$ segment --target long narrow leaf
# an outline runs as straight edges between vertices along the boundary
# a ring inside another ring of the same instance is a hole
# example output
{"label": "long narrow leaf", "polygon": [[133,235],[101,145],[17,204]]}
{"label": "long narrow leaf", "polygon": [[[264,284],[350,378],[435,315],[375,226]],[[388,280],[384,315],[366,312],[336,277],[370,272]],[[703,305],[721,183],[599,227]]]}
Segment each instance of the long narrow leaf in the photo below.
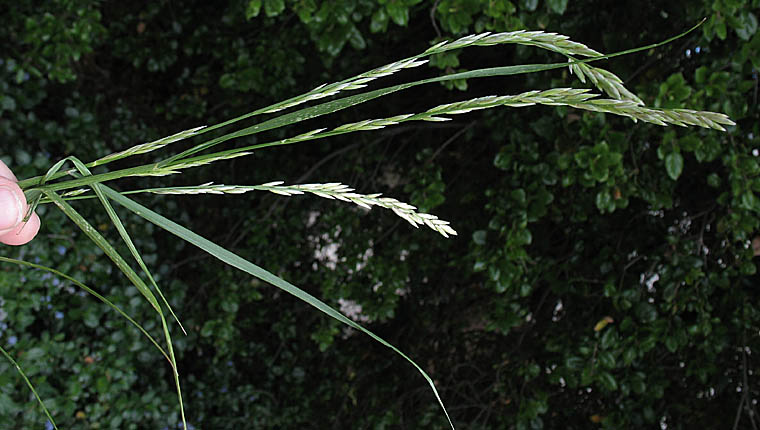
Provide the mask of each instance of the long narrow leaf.
{"label": "long narrow leaf", "polygon": [[103,250],[106,254],[138,289],[157,312],[162,313],[161,308],[155,297],[147,287],[144,282],[105,238],[87,221],[72,207],[55,193],[45,190],[45,196],[58,206],[95,244]]}
{"label": "long narrow leaf", "polygon": [[292,284],[278,277],[249,261],[214,243],[128,198],[106,186],[102,186],[104,193],[110,198],[152,223],[188,242],[227,264],[273,285],[298,298],[331,317],[368,335],[375,340],[394,351],[412,364],[427,381],[453,429],[453,424],[432,380],[422,368],[410,358],[398,349],[375,334],[342,314],[323,302]]}
{"label": "long narrow leaf", "polygon": [[[90,239],[100,247],[146,298],[160,316],[169,354],[171,366],[173,371],[183,425],[187,428],[185,417],[178,372],[173,347],[171,336],[162,310],[155,297],[140,278],[106,239],[70,205],[54,192],[43,190],[44,194],[64,212]],[[109,194],[119,194],[108,188]]]}
{"label": "long narrow leaf", "polygon": [[152,336],[138,323],[120,308],[109,300],[92,289],[74,278],[64,273],[52,268],[25,261],[0,256],[0,262],[4,262],[27,266],[33,268],[47,271],[65,279],[73,283],[88,293],[92,295],[113,309],[126,319],[145,335],[169,362],[172,363],[168,355]]}
{"label": "long narrow leaf", "polygon": [[[102,191],[99,184],[92,184],[91,187],[106,210],[109,217],[127,246],[131,254],[147,277],[149,281],[160,297],[177,323],[185,334],[187,334],[184,328],[168,302],[157,285],[151,273],[145,264],[142,258],[114,209]],[[63,160],[70,160],[80,172],[83,176],[92,176],[90,171],[77,157],[68,157]]]}
{"label": "long narrow leaf", "polygon": [[18,364],[8,353],[4,348],[0,347],[0,351],[5,357],[8,360],[13,364],[17,371],[22,377],[36,398],[40,406],[50,422],[56,430],[58,429],[57,425],[34,387],[31,382]]}
{"label": "long narrow leaf", "polygon": [[216,138],[198,145],[159,163],[160,167],[168,167],[190,156],[231,139],[250,135],[278,128],[339,111],[399,91],[420,85],[459,79],[469,79],[486,77],[505,76],[542,71],[567,67],[569,63],[559,63],[523,65],[488,68],[458,73],[410,82],[342,98],[282,115],[260,123]]}

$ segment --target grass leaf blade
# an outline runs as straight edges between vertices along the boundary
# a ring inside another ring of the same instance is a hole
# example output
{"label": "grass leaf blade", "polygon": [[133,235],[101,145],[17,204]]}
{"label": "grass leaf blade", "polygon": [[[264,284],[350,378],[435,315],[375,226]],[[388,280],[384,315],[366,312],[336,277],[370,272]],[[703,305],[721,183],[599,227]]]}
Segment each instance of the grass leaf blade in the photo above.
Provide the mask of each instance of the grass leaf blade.
{"label": "grass leaf blade", "polygon": [[64,273],[52,268],[25,261],[0,256],[0,262],[4,262],[21,265],[37,269],[44,270],[63,278],[73,283],[88,293],[92,295],[113,309],[126,319],[145,335],[171,364],[169,357],[162,347],[157,342],[144,328],[120,308],[109,300],[92,289],[74,278]]}
{"label": "grass leaf blade", "polygon": [[54,420],[34,387],[26,375],[18,364],[8,353],[4,348],[0,347],[0,352],[4,355],[6,359],[10,361],[24,380],[29,387],[36,398],[40,406],[50,422],[53,425],[54,429],[59,430]]}
{"label": "grass leaf blade", "polygon": [[[135,246],[118,215],[102,191],[100,184],[94,183],[90,186],[100,200],[113,224],[141,269],[147,276],[149,281],[158,294],[185,335],[187,334],[184,328],[168,302],[157,285],[151,273],[145,264],[139,252]],[[84,177],[92,175],[88,168],[81,161],[75,157],[66,158],[71,161]]]}
{"label": "grass leaf blade", "polygon": [[441,76],[393,86],[342,98],[292,112],[264,121],[260,123],[216,138],[198,145],[159,163],[159,167],[166,167],[195,154],[231,139],[258,133],[285,126],[335,112],[399,91],[420,85],[459,79],[500,76],[505,76],[542,71],[567,67],[568,62],[561,63],[509,66],[481,69]]}
{"label": "grass leaf blade", "polygon": [[300,299],[331,317],[366,334],[383,345],[391,349],[412,364],[427,381],[453,429],[453,424],[432,380],[422,368],[410,358],[398,349],[369,330],[348,318],[320,300],[297,287],[239,256],[168,219],[107,187],[103,185],[103,191],[110,198],[143,218],[201,249],[227,264],[273,285]]}
{"label": "grass leaf blade", "polygon": [[[58,206],[83,232],[105,252],[114,263],[128,278],[146,298],[160,316],[169,352],[170,362],[173,371],[183,425],[187,428],[184,412],[184,407],[180,387],[177,367],[172,345],[171,335],[167,327],[164,315],[158,302],[155,297],[140,278],[106,239],[70,205],[54,192],[43,189],[45,196]],[[108,195],[120,195],[106,186],[101,186],[108,191]]]}

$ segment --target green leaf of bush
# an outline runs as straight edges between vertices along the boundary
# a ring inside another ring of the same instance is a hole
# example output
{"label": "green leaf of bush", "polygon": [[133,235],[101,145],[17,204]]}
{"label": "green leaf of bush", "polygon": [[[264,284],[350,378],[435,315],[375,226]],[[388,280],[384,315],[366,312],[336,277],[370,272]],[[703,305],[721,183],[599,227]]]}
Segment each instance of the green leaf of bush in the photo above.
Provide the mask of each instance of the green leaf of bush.
{"label": "green leaf of bush", "polygon": [[547,3],[552,11],[560,15],[564,14],[568,4],[568,0],[547,0]]}
{"label": "green leaf of bush", "polygon": [[680,176],[682,172],[684,162],[683,157],[680,153],[674,152],[670,152],[665,158],[666,170],[669,177],[674,180],[677,180]]}

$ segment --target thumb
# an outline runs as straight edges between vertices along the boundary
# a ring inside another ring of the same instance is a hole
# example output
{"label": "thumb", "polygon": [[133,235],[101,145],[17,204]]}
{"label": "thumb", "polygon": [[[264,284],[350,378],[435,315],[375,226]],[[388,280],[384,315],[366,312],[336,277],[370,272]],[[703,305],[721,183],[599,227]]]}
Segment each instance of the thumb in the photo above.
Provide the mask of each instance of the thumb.
{"label": "thumb", "polygon": [[14,182],[6,178],[0,177],[0,236],[11,231],[20,224],[24,216],[24,212],[26,208],[26,201],[22,191]]}
{"label": "thumb", "polygon": [[20,188],[16,183],[11,173],[11,178],[4,175],[0,175],[0,243],[12,245],[21,245],[30,241],[37,233],[40,227],[40,218],[34,213],[27,223],[22,222],[28,208],[25,196]]}

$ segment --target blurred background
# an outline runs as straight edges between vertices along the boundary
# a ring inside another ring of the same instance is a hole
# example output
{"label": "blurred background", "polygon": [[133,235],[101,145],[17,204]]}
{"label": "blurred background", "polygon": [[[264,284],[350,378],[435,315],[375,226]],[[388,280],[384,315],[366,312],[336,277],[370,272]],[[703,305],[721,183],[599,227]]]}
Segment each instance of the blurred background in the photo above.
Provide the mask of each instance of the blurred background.
{"label": "blurred background", "polygon": [[[447,123],[409,123],[383,130],[257,151],[254,155],[168,177],[115,182],[117,189],[215,183],[253,185],[281,179],[288,183],[343,182],[363,193],[383,193],[450,221],[460,235],[446,240],[428,228],[416,230],[390,212],[305,196],[285,197],[262,193],[237,196],[139,196],[135,199],[310,292],[373,330],[417,361],[434,379],[458,429],[716,428],[757,429],[757,366],[760,288],[754,257],[760,253],[758,69],[760,65],[759,0],[690,0],[618,2],[598,0],[289,0],[169,1],[17,0],[0,6],[0,156],[21,179],[39,174],[68,154],[86,161],[192,127],[216,123],[312,89],[424,51],[434,43],[472,33],[527,29],[561,33],[606,54],[662,41],[708,19],[698,30],[661,48],[596,63],[620,76],[649,106],[721,111],[738,123],[726,133],[698,128],[663,127],[561,107],[503,108],[456,116]],[[119,213],[189,334],[173,329],[190,429],[441,429],[448,425],[429,387],[415,369],[389,350],[276,289],[228,267],[123,210]],[[121,317],[70,283],[42,271],[2,264],[0,268],[0,341],[25,370],[62,429],[182,429],[170,367],[152,345]],[[57,268],[101,292],[159,336],[161,327],[151,308],[94,244],[53,207],[43,207],[41,236],[26,247],[2,247],[2,254]],[[261,142],[357,120],[420,112],[436,105],[476,97],[582,84],[564,68],[542,73],[420,87],[290,128],[229,142],[227,148]],[[562,56],[537,48],[510,45],[444,53],[423,66],[374,83],[371,88],[482,67],[566,61]],[[10,363],[0,360],[0,429],[50,428],[35,399]],[[97,202],[75,204],[107,238],[118,237]],[[166,150],[113,164],[115,168],[150,162],[189,147],[185,141]]]}

